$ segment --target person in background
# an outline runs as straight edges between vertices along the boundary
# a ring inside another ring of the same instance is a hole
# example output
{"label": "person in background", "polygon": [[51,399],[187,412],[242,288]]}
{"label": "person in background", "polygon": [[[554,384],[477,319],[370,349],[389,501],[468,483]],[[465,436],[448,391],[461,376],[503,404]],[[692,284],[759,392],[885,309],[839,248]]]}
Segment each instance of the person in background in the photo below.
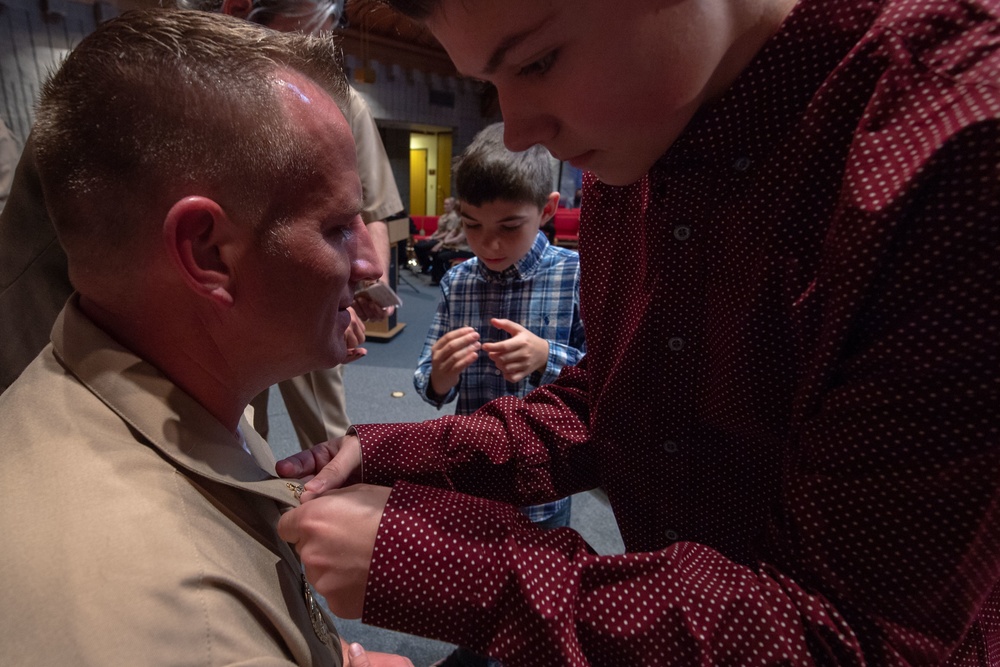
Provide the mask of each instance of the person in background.
{"label": "person in background", "polygon": [[76,289],[55,322],[51,342],[0,397],[0,483],[7,494],[0,513],[0,638],[6,663],[21,665],[104,665],[255,664],[319,666],[409,665],[405,657],[366,653],[342,641],[301,575],[301,563],[275,530],[281,510],[297,505],[298,486],[274,477],[272,452],[242,416],[250,397],[280,378],[339,364],[364,336],[348,311],[356,284],[379,276],[378,257],[359,214],[362,198],[350,128],[338,105],[346,105],[346,83],[333,39],[268,31],[242,20],[199,12],[160,9],[130,12],[104,23],[80,43],[43,87],[33,131],[34,165]]}
{"label": "person in background", "polygon": [[455,208],[455,197],[449,197],[443,200],[444,213],[438,219],[437,227],[430,236],[417,242],[414,246],[414,252],[424,275],[431,272],[433,256],[443,248],[442,243],[452,229],[461,222]]}
{"label": "person in background", "polygon": [[452,266],[461,261],[472,258],[474,254],[467,240],[464,226],[461,222],[461,201],[456,201],[453,213],[456,215],[450,222],[447,232],[436,246],[432,255],[431,277],[430,286],[438,286],[443,276]]}
{"label": "person in background", "polygon": [[[539,145],[515,154],[503,146],[503,123],[496,123],[479,132],[454,165],[453,177],[460,204],[461,222],[475,257],[452,268],[441,280],[441,297],[414,374],[414,386],[423,399],[439,408],[457,399],[456,415],[468,415],[499,396],[522,396],[542,385],[556,380],[562,368],[579,362],[586,350],[579,300],[579,258],[576,252],[551,246],[540,229],[555,212],[560,194],[551,191],[552,173],[550,154]],[[568,527],[572,500],[566,497],[520,508],[523,513],[540,528]],[[487,658],[460,647],[440,665],[473,667],[491,663]]]}
{"label": "person in background", "polygon": [[20,156],[21,148],[4,121],[0,117],[0,212],[2,212],[11,188],[15,167]]}
{"label": "person in background", "polygon": [[[1000,633],[1000,409],[1000,7],[995,0],[570,0],[490,2],[458,0],[390,0],[430,28],[462,74],[496,86],[511,151],[537,144],[585,172],[580,226],[581,302],[589,345],[583,361],[522,399],[503,396],[474,413],[415,424],[354,425],[354,433],[281,465],[286,474],[309,473],[336,454],[330,466],[306,487],[314,493],[361,480],[283,515],[279,530],[302,553],[310,578],[339,600],[338,614],[364,614],[364,622],[453,641],[515,665],[996,665]],[[512,507],[545,488],[550,497],[598,487],[606,490],[628,552],[597,557],[572,530],[538,531]]]}

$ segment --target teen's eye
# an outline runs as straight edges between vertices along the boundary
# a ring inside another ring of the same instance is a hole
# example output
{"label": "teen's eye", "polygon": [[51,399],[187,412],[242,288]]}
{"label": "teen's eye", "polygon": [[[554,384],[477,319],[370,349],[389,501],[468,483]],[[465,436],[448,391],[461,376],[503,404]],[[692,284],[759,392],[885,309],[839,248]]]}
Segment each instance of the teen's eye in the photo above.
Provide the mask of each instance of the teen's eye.
{"label": "teen's eye", "polygon": [[557,48],[544,56],[519,69],[517,73],[520,76],[539,76],[545,74],[552,66],[556,60],[559,52]]}

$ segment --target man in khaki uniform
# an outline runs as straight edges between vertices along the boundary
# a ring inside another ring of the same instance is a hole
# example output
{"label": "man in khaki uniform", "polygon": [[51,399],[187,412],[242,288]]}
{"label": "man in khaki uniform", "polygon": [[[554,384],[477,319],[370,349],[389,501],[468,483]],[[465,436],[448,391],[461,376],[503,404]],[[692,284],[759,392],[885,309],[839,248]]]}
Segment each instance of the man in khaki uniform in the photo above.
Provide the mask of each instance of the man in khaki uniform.
{"label": "man in khaki uniform", "polygon": [[[276,535],[279,512],[296,504],[297,485],[273,478],[273,455],[242,415],[249,399],[276,380],[342,362],[361,337],[347,310],[357,283],[379,276],[376,253],[359,215],[361,195],[350,131],[341,110],[346,86],[330,40],[266,31],[241,20],[195,12],[154,10],[128,13],[101,26],[78,47],[44,88],[33,137],[39,179],[77,291],[57,318],[50,343],[0,398],[0,484],[6,497],[0,512],[0,639],[5,663],[21,665],[287,665],[341,665],[345,649],[304,582],[295,553]],[[373,664],[409,664],[405,659],[373,655]]]}
{"label": "man in khaki uniform", "polygon": [[[65,256],[47,214],[37,179],[32,141],[30,137],[17,170],[8,212],[0,214],[0,338],[6,342],[0,349],[0,393],[9,386],[47,342],[52,323],[72,291],[66,272]],[[377,251],[383,281],[388,282],[390,255],[387,226],[383,219],[403,209],[386,154],[368,104],[351,88],[344,111],[355,140],[357,163],[363,190],[362,216]],[[301,447],[307,448],[326,439],[343,435],[349,426],[341,365],[282,380],[278,385]],[[327,33],[334,27],[343,5],[325,0],[270,0],[263,9],[253,0],[177,0],[181,7],[222,13],[243,18],[283,32]],[[267,388],[252,401],[254,428],[266,438],[269,431],[267,408],[269,392]],[[391,313],[360,294],[352,305],[363,321],[383,320]]]}

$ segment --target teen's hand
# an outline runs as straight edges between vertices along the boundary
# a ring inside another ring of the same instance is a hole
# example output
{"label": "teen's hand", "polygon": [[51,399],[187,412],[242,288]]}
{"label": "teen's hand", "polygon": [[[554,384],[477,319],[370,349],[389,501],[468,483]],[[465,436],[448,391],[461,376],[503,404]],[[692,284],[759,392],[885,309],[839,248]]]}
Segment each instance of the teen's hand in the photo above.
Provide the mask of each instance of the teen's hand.
{"label": "teen's hand", "polygon": [[549,353],[549,343],[513,321],[493,317],[490,322],[493,326],[511,334],[511,338],[494,343],[486,343],[481,346],[509,382],[517,382],[546,366]]}
{"label": "teen's hand", "polygon": [[477,331],[471,327],[463,327],[449,332],[440,337],[432,347],[432,368],[430,382],[431,388],[437,396],[446,396],[450,390],[458,384],[461,372],[476,360],[480,348],[479,335]]}
{"label": "teen's hand", "polygon": [[376,535],[392,488],[359,484],[331,491],[284,513],[278,523],[278,532],[282,539],[294,545],[301,558],[307,578],[326,599],[332,613],[342,618],[355,619],[361,616]]}
{"label": "teen's hand", "polygon": [[305,489],[300,498],[300,502],[305,502],[328,490],[339,488],[345,484],[361,482],[361,451],[359,439],[355,435],[349,434],[314,446],[308,450],[294,454],[276,463],[276,472],[281,477],[302,479],[314,475],[305,485]]}

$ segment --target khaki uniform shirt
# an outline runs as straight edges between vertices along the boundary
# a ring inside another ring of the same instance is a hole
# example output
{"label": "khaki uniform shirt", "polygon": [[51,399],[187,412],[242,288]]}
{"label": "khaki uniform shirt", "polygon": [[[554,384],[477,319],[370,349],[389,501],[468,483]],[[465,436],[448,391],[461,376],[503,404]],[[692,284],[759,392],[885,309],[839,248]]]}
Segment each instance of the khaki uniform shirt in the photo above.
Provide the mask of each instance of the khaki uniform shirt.
{"label": "khaki uniform shirt", "polygon": [[81,313],[74,297],[57,318],[51,342],[0,399],[0,484],[5,496],[0,508],[0,640],[4,663],[19,665],[341,665],[339,638],[312,599],[292,548],[276,535],[280,510],[298,503],[288,482],[273,478],[273,455],[245,421],[241,425],[248,449],[199,404],[150,365],[116,343]]}

